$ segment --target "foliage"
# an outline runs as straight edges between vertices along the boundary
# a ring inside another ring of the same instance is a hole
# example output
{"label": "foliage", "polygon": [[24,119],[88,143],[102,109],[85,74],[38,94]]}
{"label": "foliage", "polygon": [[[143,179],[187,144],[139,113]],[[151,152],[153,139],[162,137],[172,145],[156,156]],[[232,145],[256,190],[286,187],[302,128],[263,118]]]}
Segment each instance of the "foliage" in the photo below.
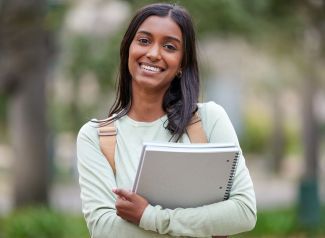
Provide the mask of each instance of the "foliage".
{"label": "foliage", "polygon": [[48,11],[47,13],[45,22],[46,26],[47,27],[53,31],[59,31],[63,23],[64,17],[69,6],[68,3],[62,1],[48,0]]}
{"label": "foliage", "polygon": [[[59,238],[85,238],[89,236],[84,219],[82,216],[56,212],[50,209],[34,207],[17,211],[4,218],[0,219],[0,238]],[[325,227],[320,225],[325,223],[325,207],[322,208],[322,219],[320,224],[311,230],[306,229],[298,224],[296,213],[297,211],[295,208],[280,210],[263,211],[259,213],[255,229],[249,232],[233,236],[235,238],[258,237],[281,237],[285,238],[290,237],[325,237]]]}
{"label": "foliage", "polygon": [[264,153],[267,149],[270,142],[271,130],[271,126],[269,121],[265,118],[264,119],[261,115],[253,116],[257,114],[254,113],[250,113],[252,114],[247,115],[245,119],[244,120],[244,127],[243,132],[240,139],[241,145],[242,148],[245,153]]}
{"label": "foliage", "polygon": [[[242,148],[245,153],[262,153],[266,154],[270,152],[272,140],[272,123],[268,117],[253,112],[249,112],[244,119],[244,128],[242,133],[240,137],[240,143]],[[284,149],[286,154],[297,154],[301,153],[302,147],[298,129],[295,125],[287,123],[284,126]]]}
{"label": "foliage", "polygon": [[274,210],[270,211],[266,211],[259,213],[256,226],[254,230],[246,233],[234,236],[234,238],[257,237],[281,237],[285,238],[290,237],[325,237],[325,227],[320,224],[324,224],[325,224],[325,207],[323,207],[322,212],[322,219],[319,225],[315,224],[313,229],[308,228],[308,229],[300,225],[297,219],[297,209]]}
{"label": "foliage", "polygon": [[57,237],[66,238],[76,238],[89,237],[87,229],[84,221],[82,217],[64,214],[56,212],[46,208],[35,207],[33,208],[32,207],[18,210],[6,217],[2,219],[0,227],[0,237],[3,238],[59,238]]}
{"label": "foliage", "polygon": [[289,124],[287,124],[284,131],[285,135],[285,149],[286,154],[298,154],[302,153],[303,147],[301,140],[301,135],[300,137],[298,129],[293,126]]}
{"label": "foliage", "polygon": [[83,74],[88,72],[92,72],[95,74],[99,81],[102,91],[103,92],[114,85],[115,79],[114,75],[117,71],[117,67],[119,62],[119,43],[122,38],[121,34],[116,34],[114,37],[101,39],[95,39],[88,37],[84,37],[80,36],[72,37],[69,43],[71,47],[71,60],[67,67],[68,72],[72,77],[73,80],[78,81]]}
{"label": "foliage", "polygon": [[[52,105],[60,111],[54,111],[62,116],[53,120],[58,123],[63,118],[64,121],[70,123],[66,124],[59,123],[60,125],[55,125],[58,127],[65,127],[62,129],[77,131],[85,121],[89,120],[89,116],[96,110],[93,106],[80,105],[78,98],[78,89],[80,86],[81,78],[88,73],[90,73],[94,75],[99,85],[100,91],[99,97],[106,94],[114,88],[116,79],[118,63],[119,63],[119,45],[122,38],[121,33],[118,33],[113,36],[105,38],[95,38],[83,36],[72,36],[67,43],[69,45],[70,53],[68,62],[65,69],[69,77],[73,82],[73,86],[75,90],[73,90],[72,102],[68,105]],[[55,114],[54,117],[58,117]]]}
{"label": "foliage", "polygon": [[[271,33],[275,30],[283,35],[292,36],[297,33],[300,29],[299,27],[301,23],[300,18],[294,14],[298,4],[294,4],[295,0],[284,1],[274,0],[217,0],[219,1],[211,0],[200,1],[194,0],[179,0],[177,1],[171,1],[181,5],[187,8],[194,20],[197,26],[198,32],[201,36],[208,34],[215,33],[219,35],[238,35],[250,38],[260,37],[261,34],[268,33],[273,37],[277,36]],[[133,4],[133,8],[136,9],[148,3],[154,3],[157,1],[151,0],[131,1]]]}

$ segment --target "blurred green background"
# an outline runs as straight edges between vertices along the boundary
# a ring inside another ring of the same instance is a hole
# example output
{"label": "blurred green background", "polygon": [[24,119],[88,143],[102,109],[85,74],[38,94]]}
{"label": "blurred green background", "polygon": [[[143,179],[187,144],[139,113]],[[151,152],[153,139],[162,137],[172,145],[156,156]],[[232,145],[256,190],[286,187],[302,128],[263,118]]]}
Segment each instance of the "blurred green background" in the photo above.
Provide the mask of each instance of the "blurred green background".
{"label": "blurred green background", "polygon": [[[325,237],[325,42],[325,0],[177,0],[179,4],[185,6],[193,17],[197,33],[201,80],[201,101],[215,101],[225,108],[237,132],[255,187],[258,210],[258,223],[253,231],[234,237]],[[81,205],[77,178],[75,141],[79,128],[90,118],[105,118],[114,98],[115,84],[119,59],[119,45],[130,18],[136,9],[154,1],[136,0],[79,0],[38,0],[32,1],[0,0],[0,238],[89,237],[81,212]]]}

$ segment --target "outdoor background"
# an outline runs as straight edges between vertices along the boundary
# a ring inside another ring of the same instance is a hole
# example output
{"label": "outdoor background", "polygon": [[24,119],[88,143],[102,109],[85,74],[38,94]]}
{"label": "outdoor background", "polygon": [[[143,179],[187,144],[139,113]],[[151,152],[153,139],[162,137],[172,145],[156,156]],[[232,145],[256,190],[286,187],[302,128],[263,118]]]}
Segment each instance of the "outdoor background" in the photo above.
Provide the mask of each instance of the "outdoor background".
{"label": "outdoor background", "polygon": [[[180,0],[175,2],[187,7],[193,18],[198,36],[198,48],[202,82],[200,101],[214,101],[225,108],[237,132],[255,187],[258,211],[258,222],[254,231],[235,237],[325,237],[325,45],[325,0]],[[77,174],[75,142],[79,128],[91,118],[105,118],[114,99],[115,82],[119,60],[119,45],[131,16],[137,8],[153,1],[135,0],[32,0],[0,0],[0,238],[88,237],[88,232],[82,217]]]}

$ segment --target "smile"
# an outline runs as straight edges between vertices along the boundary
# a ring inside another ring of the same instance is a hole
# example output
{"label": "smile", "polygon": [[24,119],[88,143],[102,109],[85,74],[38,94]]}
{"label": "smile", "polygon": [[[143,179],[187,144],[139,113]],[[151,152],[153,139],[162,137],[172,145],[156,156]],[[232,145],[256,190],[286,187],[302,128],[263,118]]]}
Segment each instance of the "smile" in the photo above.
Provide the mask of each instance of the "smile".
{"label": "smile", "polygon": [[140,67],[145,70],[147,71],[154,72],[162,72],[163,70],[162,68],[153,66],[150,66],[142,63],[141,65],[140,63]]}

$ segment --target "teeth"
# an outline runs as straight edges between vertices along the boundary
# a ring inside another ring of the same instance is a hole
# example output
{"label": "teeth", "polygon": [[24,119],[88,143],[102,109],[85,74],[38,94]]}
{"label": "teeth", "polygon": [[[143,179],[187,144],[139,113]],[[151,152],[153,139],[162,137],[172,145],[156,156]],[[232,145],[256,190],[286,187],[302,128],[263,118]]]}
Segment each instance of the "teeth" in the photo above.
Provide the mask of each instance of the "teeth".
{"label": "teeth", "polygon": [[141,67],[142,68],[146,70],[155,72],[159,72],[162,70],[160,68],[146,65],[142,64]]}

